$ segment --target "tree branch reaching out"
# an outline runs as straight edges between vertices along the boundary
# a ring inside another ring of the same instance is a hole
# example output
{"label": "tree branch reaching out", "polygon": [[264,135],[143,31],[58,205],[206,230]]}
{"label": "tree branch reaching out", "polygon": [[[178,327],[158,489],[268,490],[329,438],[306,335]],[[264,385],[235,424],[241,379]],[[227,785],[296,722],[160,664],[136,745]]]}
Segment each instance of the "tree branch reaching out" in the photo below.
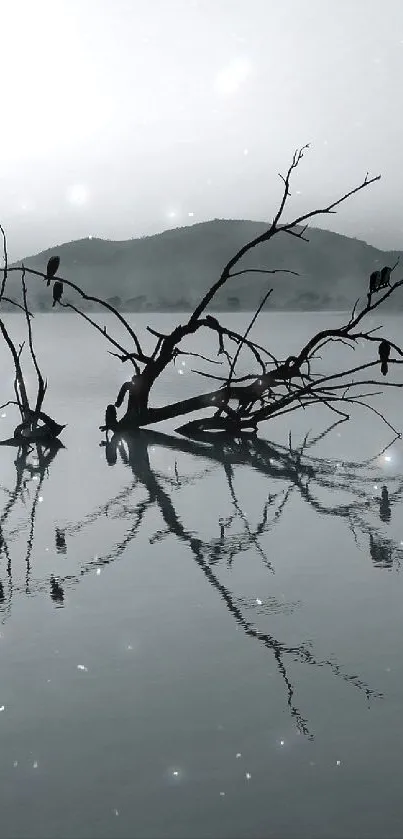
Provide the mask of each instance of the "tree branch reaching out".
{"label": "tree branch reaching out", "polygon": [[[28,308],[27,295],[27,289],[25,279],[26,271],[24,265],[21,265],[21,280],[23,305],[18,307],[24,311],[27,329],[29,349],[37,377],[38,385],[35,409],[31,409],[21,363],[21,358],[25,341],[17,349],[3,320],[0,317],[0,331],[10,351],[13,360],[15,373],[14,386],[16,401],[8,400],[7,404],[14,404],[18,406],[21,417],[21,421],[14,431],[14,437],[9,440],[0,441],[1,445],[28,445],[32,442],[47,441],[53,441],[60,433],[65,426],[57,423],[47,414],[43,412],[42,407],[48,384],[44,380],[38,363],[34,347],[31,320],[32,316]],[[8,273],[7,244],[3,229],[0,225],[3,237],[4,258],[3,279],[0,290],[0,303],[8,299],[4,295]],[[38,426],[38,421],[41,421],[42,425]]]}
{"label": "tree branch reaching out", "polygon": [[[226,326],[216,317],[206,311],[220,289],[234,277],[243,274],[299,274],[285,269],[243,267],[240,263],[244,256],[264,242],[270,242],[278,233],[287,233],[305,242],[309,220],[334,213],[346,200],[380,180],[380,176],[365,177],[360,183],[320,208],[310,210],[289,221],[283,221],[288,199],[291,194],[291,181],[309,146],[296,150],[285,175],[279,175],[284,185],[280,202],[271,222],[263,233],[243,245],[228,261],[218,278],[204,295],[188,319],[166,334],[147,326],[147,330],[157,339],[151,355],[145,355],[135,331],[122,314],[109,303],[86,293],[76,284],[56,276],[60,260],[52,256],[54,272],[43,272],[23,267],[8,267],[6,240],[3,230],[4,267],[0,298],[4,293],[6,280],[11,271],[20,271],[51,282],[58,282],[75,291],[81,298],[101,305],[122,324],[134,345],[127,349],[92,318],[70,302],[60,303],[82,317],[113,346],[116,352],[109,351],[123,362],[131,361],[135,372],[131,379],[123,383],[115,400],[115,408],[121,408],[127,396],[127,408],[116,426],[123,432],[197,411],[209,409],[215,414],[205,420],[205,427],[238,434],[248,429],[256,430],[260,423],[301,408],[322,404],[335,414],[348,417],[342,406],[356,404],[377,412],[367,401],[383,386],[401,387],[400,382],[366,378],[368,369],[377,367],[379,360],[359,364],[326,375],[316,367],[323,353],[333,343],[355,349],[359,341],[379,349],[389,347],[386,366],[401,363],[395,358],[389,359],[390,351],[403,359],[403,351],[397,343],[379,334],[379,328],[363,329],[361,323],[403,285],[403,279],[391,283],[391,275],[398,265],[382,268],[380,283],[369,281],[361,304],[357,299],[349,319],[337,328],[323,329],[313,335],[295,356],[279,359],[266,347],[256,343],[251,336],[252,329],[272,290],[268,291],[259,305],[246,331],[242,334]],[[187,354],[197,356],[209,363],[228,364],[228,374],[221,377],[202,371],[196,371],[201,375],[222,383],[218,389],[159,407],[150,407],[150,396],[154,383],[169,365],[174,364],[178,356],[187,352],[180,344],[201,329],[207,329],[218,338],[217,361],[189,350]],[[234,378],[234,371],[242,349],[252,365],[244,375]],[[362,393],[362,386],[376,388]]]}

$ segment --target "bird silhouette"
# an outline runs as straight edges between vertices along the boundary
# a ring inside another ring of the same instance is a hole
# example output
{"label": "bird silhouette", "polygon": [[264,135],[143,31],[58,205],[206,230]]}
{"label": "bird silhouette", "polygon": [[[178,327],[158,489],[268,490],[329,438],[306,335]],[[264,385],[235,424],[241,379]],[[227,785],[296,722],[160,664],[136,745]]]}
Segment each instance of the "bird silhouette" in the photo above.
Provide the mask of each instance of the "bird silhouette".
{"label": "bird silhouette", "polygon": [[49,286],[51,280],[55,275],[58,269],[60,264],[60,260],[59,256],[54,256],[49,259],[47,266],[46,272],[47,280],[47,286]]}
{"label": "bird silhouette", "polygon": [[380,283],[379,287],[381,288],[386,287],[390,285],[390,278],[392,270],[389,266],[386,266],[381,269],[380,276]]}
{"label": "bird silhouette", "polygon": [[379,345],[378,350],[379,355],[381,363],[381,371],[383,375],[386,375],[388,371],[388,362],[390,354],[391,348],[390,344],[387,340],[382,340]]}
{"label": "bird silhouette", "polygon": [[109,404],[106,409],[105,416],[105,426],[106,430],[115,431],[117,424],[117,411],[115,405]]}
{"label": "bird silhouette", "polygon": [[55,281],[53,288],[53,300],[52,307],[54,307],[56,302],[60,302],[63,292],[63,283],[60,281]]}
{"label": "bird silhouette", "polygon": [[377,291],[379,287],[379,285],[381,281],[381,273],[378,269],[377,271],[372,272],[370,276],[370,286],[369,290],[371,294]]}

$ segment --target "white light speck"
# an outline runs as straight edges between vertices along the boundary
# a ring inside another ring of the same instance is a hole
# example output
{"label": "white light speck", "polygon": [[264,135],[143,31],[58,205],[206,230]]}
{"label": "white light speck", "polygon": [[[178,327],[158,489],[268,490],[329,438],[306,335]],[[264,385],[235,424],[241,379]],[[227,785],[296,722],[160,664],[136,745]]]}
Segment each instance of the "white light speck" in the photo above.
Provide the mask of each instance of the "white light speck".
{"label": "white light speck", "polygon": [[251,777],[251,773],[247,772],[246,772],[245,776],[247,780],[250,780],[252,776]]}
{"label": "white light speck", "polygon": [[249,154],[249,151],[246,147],[243,151],[243,155],[246,156]]}
{"label": "white light speck", "polygon": [[39,496],[38,500],[40,504],[41,503],[43,502],[43,496]]}
{"label": "white light speck", "polygon": [[33,764],[33,768],[35,769],[38,768],[38,761],[35,760]]}
{"label": "white light speck", "polygon": [[2,413],[1,416],[3,418],[5,418],[7,416],[6,413]]}
{"label": "white light speck", "polygon": [[48,552],[49,551],[49,547],[45,547],[45,551]]}
{"label": "white light speck", "polygon": [[177,212],[174,210],[169,210],[167,214],[168,218],[172,219],[176,217],[177,216]]}
{"label": "white light speck", "polygon": [[174,770],[172,774],[173,774],[174,777],[178,777],[179,775],[179,774],[178,770]]}
{"label": "white light speck", "polygon": [[230,95],[236,93],[249,75],[251,67],[249,61],[245,58],[238,58],[226,65],[217,76],[215,82],[215,87],[217,92],[222,95]]}
{"label": "white light speck", "polygon": [[93,236],[91,235],[89,235],[88,238],[90,240],[92,240]]}
{"label": "white light speck", "polygon": [[178,375],[183,375],[184,373],[185,372],[181,369],[179,369],[178,373],[180,374]]}
{"label": "white light speck", "polygon": [[374,488],[376,491],[378,489],[378,485],[374,485],[373,489]]}
{"label": "white light speck", "polygon": [[133,646],[130,644],[128,644],[126,648],[129,651],[133,649]]}
{"label": "white light speck", "polygon": [[67,193],[67,198],[68,202],[74,206],[83,206],[87,202],[89,193],[87,187],[82,184],[76,184],[69,189]]}
{"label": "white light speck", "polygon": [[256,604],[258,605],[262,605],[262,600],[258,598],[256,598]]}
{"label": "white light speck", "polygon": [[77,669],[81,670],[82,671],[88,672],[88,668],[84,665],[81,664],[77,665]]}
{"label": "white light speck", "polygon": [[99,567],[96,572],[96,573],[98,577],[101,573],[101,569]]}
{"label": "white light speck", "polygon": [[16,759],[13,763],[13,766],[16,767],[18,766],[18,762]]}
{"label": "white light speck", "polygon": [[38,481],[39,480],[39,476],[38,475],[34,475],[36,476],[33,476],[32,480],[34,481]]}
{"label": "white light speck", "polygon": [[390,462],[392,459],[392,457],[388,455],[385,455],[384,459],[386,462]]}
{"label": "white light speck", "polygon": [[280,740],[280,745],[283,746],[284,746],[285,741],[284,740]]}
{"label": "white light speck", "polygon": [[242,755],[240,755],[242,754],[238,752],[236,755],[237,760],[238,759],[241,758]]}
{"label": "white light speck", "polygon": [[114,809],[114,812],[115,816],[119,816],[119,811],[116,809]]}
{"label": "white light speck", "polygon": [[225,796],[225,792],[224,791],[220,791],[220,793],[219,793],[221,797],[224,797]]}
{"label": "white light speck", "polygon": [[5,710],[5,706],[3,705],[1,706],[0,707],[0,712],[4,711]]}
{"label": "white light speck", "polygon": [[188,212],[188,217],[194,217],[194,212]]}
{"label": "white light speck", "polygon": [[391,672],[391,668],[389,667],[387,667],[385,668],[386,672]]}
{"label": "white light speck", "polygon": [[299,195],[303,194],[301,192],[301,191],[302,190],[296,190],[296,194]]}
{"label": "white light speck", "polygon": [[336,763],[337,766],[340,766],[341,765],[341,761],[339,760],[337,760]]}

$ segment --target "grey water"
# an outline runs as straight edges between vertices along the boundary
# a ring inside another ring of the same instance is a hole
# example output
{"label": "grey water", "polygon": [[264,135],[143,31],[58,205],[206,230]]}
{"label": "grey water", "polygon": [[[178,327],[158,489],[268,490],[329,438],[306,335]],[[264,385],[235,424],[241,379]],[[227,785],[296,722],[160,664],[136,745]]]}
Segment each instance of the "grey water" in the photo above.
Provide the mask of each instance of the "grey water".
{"label": "grey water", "polygon": [[[45,410],[67,426],[61,436],[64,447],[47,461],[19,458],[17,449],[0,448],[0,494],[0,837],[153,837],[195,839],[206,837],[361,837],[401,837],[403,832],[402,765],[403,635],[403,444],[377,414],[351,407],[351,421],[337,425],[314,444],[315,437],[338,418],[325,408],[298,411],[261,428],[258,442],[248,445],[193,442],[173,432],[186,418],[144,431],[136,445],[108,465],[98,429],[106,406],[130,374],[128,366],[111,355],[101,336],[70,314],[36,315],[33,324],[38,357],[50,384]],[[272,314],[262,315],[252,334],[277,354],[287,356],[324,325],[340,323],[345,314]],[[155,387],[154,406],[211,388],[211,382],[191,371],[227,372],[194,356],[181,356]],[[329,372],[370,357],[370,349],[359,344],[355,354],[341,344],[322,352],[319,369]],[[403,428],[403,391],[387,389],[372,402],[398,431]],[[146,347],[152,346],[147,324],[167,331],[177,321],[173,315],[131,316]],[[12,398],[12,371],[5,346],[1,355],[1,403]],[[191,350],[218,359],[211,335],[194,335]],[[402,318],[382,316],[371,323],[398,340]],[[11,405],[0,410],[0,438],[9,436],[16,415]],[[15,339],[23,335],[23,319],[13,314],[6,320]],[[224,315],[234,329],[246,328],[250,314]],[[311,432],[299,461],[288,451],[302,446],[307,431]],[[239,357],[239,375],[249,369],[246,351]],[[96,318],[112,329],[112,319]],[[34,370],[27,379],[34,388]]]}

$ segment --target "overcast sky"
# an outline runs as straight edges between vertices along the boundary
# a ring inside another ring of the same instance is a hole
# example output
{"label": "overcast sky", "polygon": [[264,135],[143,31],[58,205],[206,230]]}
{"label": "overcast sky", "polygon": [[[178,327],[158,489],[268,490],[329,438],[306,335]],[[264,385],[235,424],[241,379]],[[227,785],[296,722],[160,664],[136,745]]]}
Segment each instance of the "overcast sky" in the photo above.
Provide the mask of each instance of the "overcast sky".
{"label": "overcast sky", "polygon": [[277,173],[285,170],[295,147],[310,141],[312,146],[295,177],[291,211],[299,212],[332,199],[360,181],[366,172],[382,175],[382,180],[348,203],[337,215],[320,220],[319,224],[386,248],[403,248],[403,0],[117,0],[0,0],[1,49],[0,218],[7,231],[11,258],[18,258],[61,242],[92,235],[119,240],[216,217],[262,219],[272,217],[281,188]]}

